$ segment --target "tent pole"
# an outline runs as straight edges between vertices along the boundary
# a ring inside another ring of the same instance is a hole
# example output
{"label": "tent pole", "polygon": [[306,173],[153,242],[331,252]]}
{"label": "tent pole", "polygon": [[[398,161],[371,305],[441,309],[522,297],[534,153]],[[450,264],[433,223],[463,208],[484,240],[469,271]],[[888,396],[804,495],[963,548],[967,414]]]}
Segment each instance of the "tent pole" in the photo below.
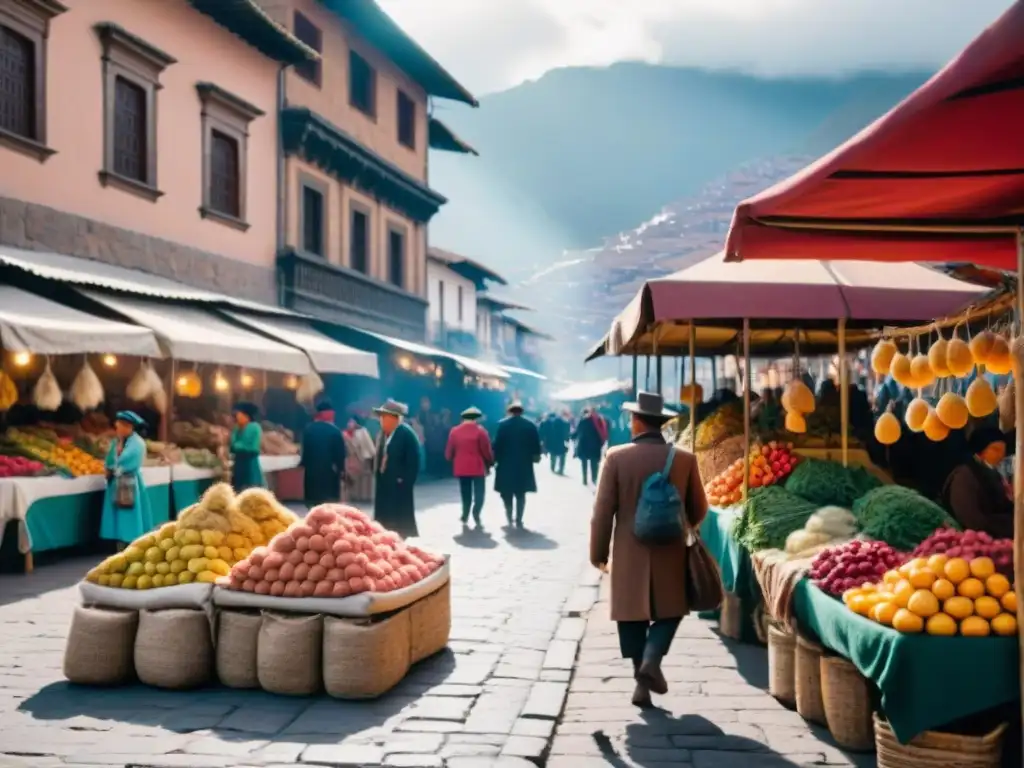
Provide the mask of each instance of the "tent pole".
{"label": "tent pole", "polygon": [[646,354],[645,359],[645,384],[644,391],[650,392],[651,374],[651,356]]}
{"label": "tent pole", "polygon": [[848,438],[849,422],[849,384],[848,367],[846,351],[846,317],[839,318],[838,329],[838,342],[839,362],[838,371],[840,384],[841,452],[842,463],[844,467],[848,466],[849,460],[849,442]]}
{"label": "tent pole", "polygon": [[689,409],[690,413],[691,435],[691,443],[690,447],[691,453],[696,453],[697,406],[696,390],[696,330],[693,319],[691,320],[689,330],[690,385],[691,385]]}
{"label": "tent pole", "polygon": [[632,360],[632,400],[636,400],[638,389],[638,356],[634,353]]}
{"label": "tent pole", "polygon": [[749,491],[751,428],[751,418],[750,407],[751,393],[750,340],[750,321],[746,317],[743,321],[743,413],[744,435],[744,461],[743,488],[743,499],[747,500]]}
{"label": "tent pole", "polygon": [[655,377],[656,375],[656,390],[659,394],[663,394],[663,356],[657,356],[655,360],[656,370]]}
{"label": "tent pole", "polygon": [[[1014,582],[1018,597],[1017,604],[1017,613],[1018,625],[1024,620],[1024,600],[1020,599],[1024,580],[1024,471],[1021,466],[1024,461],[1024,381],[1019,356],[1015,353],[1012,357],[1015,400],[1015,425],[1016,429],[1014,467]],[[1017,318],[1024,318],[1024,228],[1017,231]],[[1019,640],[1019,656],[1024,661],[1024,635]],[[1020,668],[1020,689],[1024,692],[1024,664]],[[1017,334],[1020,339],[1021,328],[1017,328]]]}

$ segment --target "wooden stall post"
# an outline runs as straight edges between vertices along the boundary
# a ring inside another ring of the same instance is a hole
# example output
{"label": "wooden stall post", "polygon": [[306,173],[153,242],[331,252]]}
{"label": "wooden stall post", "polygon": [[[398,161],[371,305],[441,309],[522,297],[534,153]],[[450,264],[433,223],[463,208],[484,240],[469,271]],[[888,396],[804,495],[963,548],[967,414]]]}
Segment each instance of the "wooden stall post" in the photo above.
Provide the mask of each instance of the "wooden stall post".
{"label": "wooden stall post", "polygon": [[743,414],[744,436],[744,461],[743,488],[743,499],[747,500],[749,491],[750,459],[751,431],[750,397],[751,393],[750,335],[750,321],[746,317],[743,321]]}
{"label": "wooden stall post", "polygon": [[689,407],[690,411],[691,437],[691,443],[690,447],[691,453],[696,453],[696,432],[697,424],[696,413],[697,409],[696,394],[696,329],[693,320],[691,320],[689,330],[689,343],[690,377],[691,391]]}
{"label": "wooden stall post", "polygon": [[849,422],[849,378],[847,368],[846,343],[846,318],[840,318],[838,325],[838,344],[839,364],[838,369],[840,381],[840,407],[841,429],[841,453],[842,463],[844,467],[848,466],[849,458],[849,442],[848,438]]}
{"label": "wooden stall post", "polygon": [[172,357],[169,366],[166,387],[167,391],[166,406],[166,412],[161,417],[159,428],[160,441],[164,442],[168,442],[170,437],[170,428],[173,421],[174,399],[177,375],[176,374],[176,359]]}
{"label": "wooden stall post", "polygon": [[645,359],[645,383],[644,392],[650,392],[651,372],[651,356],[646,354]]}
{"label": "wooden stall post", "polygon": [[658,393],[663,395],[663,357],[659,355],[655,358],[656,372],[656,390]]}
{"label": "wooden stall post", "polygon": [[[1021,370],[1016,353],[1013,357],[1013,377],[1015,400],[1015,426],[1016,430],[1014,464],[1014,580],[1017,597],[1017,612],[1018,626],[1024,626],[1024,596],[1021,591],[1024,586],[1024,469],[1024,381],[1024,371]],[[1024,270],[1024,228],[1017,232],[1017,308],[1018,327],[1016,331],[1019,338],[1024,330]],[[1020,677],[1020,688],[1024,695],[1024,635],[1019,636]]]}
{"label": "wooden stall post", "polygon": [[632,359],[632,394],[631,399],[635,401],[637,396],[638,388],[638,356],[634,352]]}

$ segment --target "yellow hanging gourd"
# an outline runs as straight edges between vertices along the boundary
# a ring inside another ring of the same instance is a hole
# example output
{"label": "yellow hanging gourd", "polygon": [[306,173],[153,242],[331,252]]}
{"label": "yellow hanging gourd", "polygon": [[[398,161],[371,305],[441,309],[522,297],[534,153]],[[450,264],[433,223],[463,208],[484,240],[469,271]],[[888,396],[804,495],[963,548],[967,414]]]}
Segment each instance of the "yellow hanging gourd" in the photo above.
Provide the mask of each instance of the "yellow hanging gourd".
{"label": "yellow hanging gourd", "polygon": [[1003,336],[996,335],[985,365],[988,372],[998,375],[1002,375],[1009,374],[1012,369],[1012,359],[1009,344]]}
{"label": "yellow hanging gourd", "polygon": [[921,432],[924,428],[925,422],[930,412],[931,408],[927,401],[922,398],[918,397],[910,402],[905,411],[904,420],[908,428],[914,432]]}
{"label": "yellow hanging gourd", "polygon": [[911,361],[909,357],[898,352],[893,356],[889,372],[897,383],[903,386],[913,388],[914,384],[914,380],[911,370]]}
{"label": "yellow hanging gourd", "polygon": [[932,408],[925,420],[923,431],[927,438],[935,442],[940,442],[947,438],[950,430],[941,420],[938,416],[936,411]]}
{"label": "yellow hanging gourd", "polygon": [[973,371],[975,363],[973,355],[968,344],[960,339],[953,337],[947,344],[946,362],[950,375],[960,378],[967,376]]}
{"label": "yellow hanging gourd", "polygon": [[930,366],[929,357],[924,354],[918,354],[912,358],[910,366],[911,377],[915,382],[914,386],[920,389],[931,385],[935,379],[935,374]]}
{"label": "yellow hanging gourd", "polygon": [[800,434],[806,433],[807,428],[806,421],[803,414],[795,411],[787,411],[785,418],[785,429],[790,432]]}
{"label": "yellow hanging gourd", "polygon": [[813,412],[815,408],[815,401],[814,396],[808,386],[799,380],[794,378],[787,386],[783,394],[782,401],[783,406],[787,411],[802,414],[808,414]]}
{"label": "yellow hanging gourd", "polygon": [[977,418],[983,418],[995,412],[999,406],[996,395],[988,381],[979,376],[968,388],[964,400],[970,416]]}
{"label": "yellow hanging gourd", "polygon": [[874,372],[880,374],[888,374],[890,369],[893,358],[897,353],[898,349],[895,343],[887,339],[883,339],[878,342],[874,348],[871,355],[871,365]]}
{"label": "yellow hanging gourd", "polygon": [[985,330],[975,335],[970,341],[968,345],[975,363],[979,365],[985,365],[987,362],[995,341],[995,335],[989,331]]}
{"label": "yellow hanging gourd", "polygon": [[955,393],[947,392],[940,399],[935,409],[935,413],[944,425],[950,429],[960,429],[967,425],[970,413],[967,406],[962,397]]}
{"label": "yellow hanging gourd", "polygon": [[874,434],[879,443],[883,445],[891,445],[896,443],[900,439],[901,433],[901,429],[899,421],[891,412],[887,412],[881,415],[875,425]]}

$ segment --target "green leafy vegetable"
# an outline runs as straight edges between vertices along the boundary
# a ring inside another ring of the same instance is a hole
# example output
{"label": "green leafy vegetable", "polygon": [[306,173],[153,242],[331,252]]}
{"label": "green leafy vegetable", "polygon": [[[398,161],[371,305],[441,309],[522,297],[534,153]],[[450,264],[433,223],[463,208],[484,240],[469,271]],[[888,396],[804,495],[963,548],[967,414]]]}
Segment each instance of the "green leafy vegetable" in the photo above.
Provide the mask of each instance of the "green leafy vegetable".
{"label": "green leafy vegetable", "polygon": [[854,503],[853,512],[861,527],[861,532],[870,538],[882,541],[901,551],[911,551],[941,526],[949,526],[959,530],[960,526],[942,507],[911,489],[896,484],[877,488],[867,493]]}
{"label": "green leafy vegetable", "polygon": [[781,549],[785,546],[786,539],[792,532],[803,527],[809,518],[816,510],[817,506],[778,486],[751,490],[750,498],[745,502],[742,515],[737,519],[733,533],[741,543],[751,551],[774,548]]}
{"label": "green leafy vegetable", "polygon": [[862,467],[843,467],[840,463],[812,458],[803,458],[785,481],[784,486],[786,490],[801,497],[818,506],[838,506],[849,509],[856,500],[869,491],[881,486],[881,482]]}

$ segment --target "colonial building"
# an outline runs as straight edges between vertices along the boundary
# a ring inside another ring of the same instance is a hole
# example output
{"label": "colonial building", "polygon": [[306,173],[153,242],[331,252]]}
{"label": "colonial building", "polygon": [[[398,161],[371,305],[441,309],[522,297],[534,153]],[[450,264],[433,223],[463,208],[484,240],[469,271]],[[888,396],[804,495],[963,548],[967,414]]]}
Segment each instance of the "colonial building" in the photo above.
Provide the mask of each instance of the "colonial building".
{"label": "colonial building", "polygon": [[488,282],[506,286],[506,281],[500,275],[474,260],[436,248],[429,248],[427,258],[428,297],[429,303],[429,341],[434,345],[453,352],[471,357],[477,356],[485,347],[478,338],[478,295],[486,290]]}
{"label": "colonial building", "polygon": [[253,0],[0,0],[0,256],[6,246],[78,256],[138,269],[235,296],[276,303],[275,258],[278,243],[277,198],[279,74],[290,65],[319,66],[319,55],[266,15]]}
{"label": "colonial building", "polygon": [[444,126],[430,118],[430,98],[445,98],[476,105],[476,100],[402,30],[371,0],[258,0],[267,13],[320,55],[286,72],[280,120],[284,161],[279,171],[283,238],[278,260],[282,302],[289,307],[380,334],[415,341],[427,340],[427,224],[446,199],[428,185],[428,146],[460,152],[473,152]]}

